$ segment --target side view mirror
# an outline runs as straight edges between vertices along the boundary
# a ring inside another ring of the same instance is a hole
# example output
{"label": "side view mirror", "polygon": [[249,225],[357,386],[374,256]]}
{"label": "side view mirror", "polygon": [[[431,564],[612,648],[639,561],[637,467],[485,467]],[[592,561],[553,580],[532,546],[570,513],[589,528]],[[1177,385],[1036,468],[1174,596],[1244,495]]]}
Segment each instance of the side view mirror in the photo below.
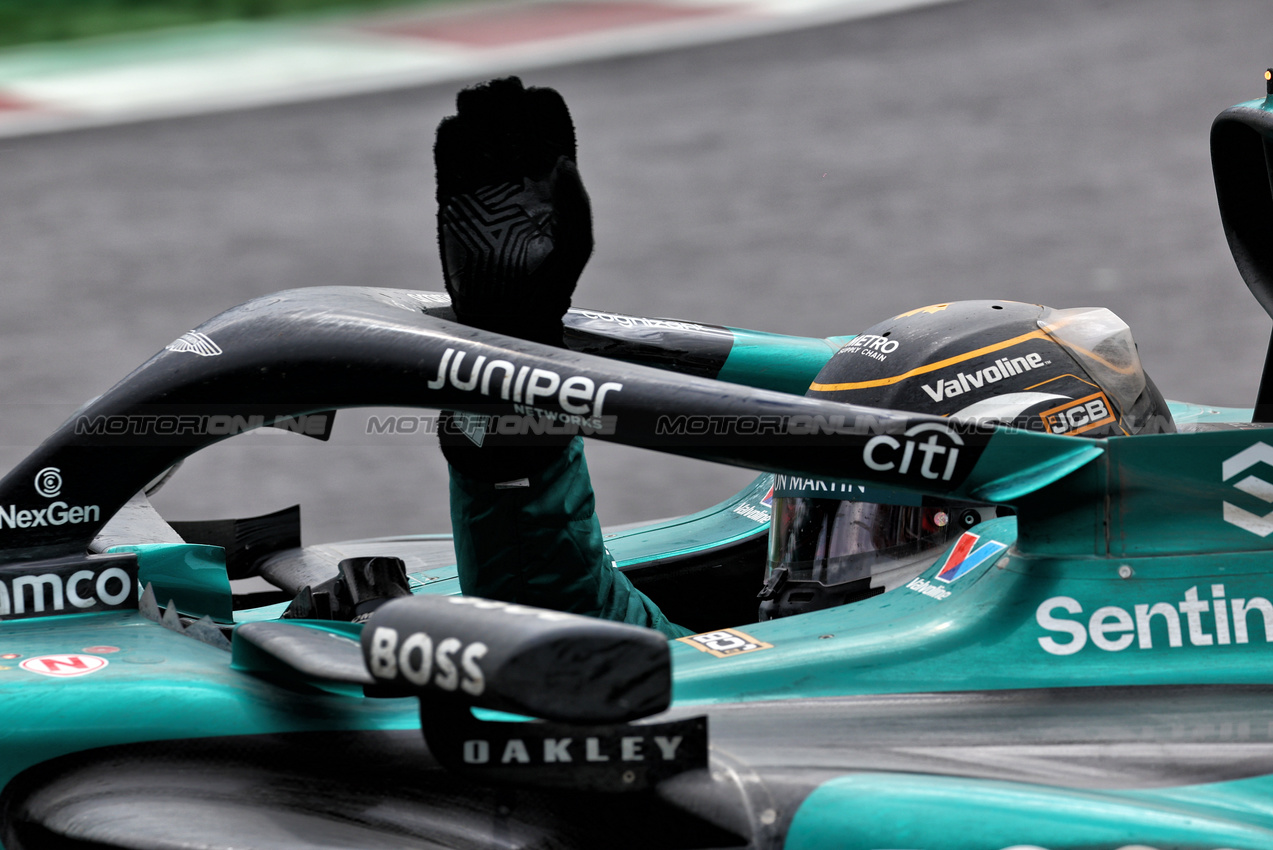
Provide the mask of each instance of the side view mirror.
{"label": "side view mirror", "polygon": [[469,597],[413,596],[389,601],[374,612],[365,625],[361,641],[368,672],[384,692],[431,698],[566,723],[594,724],[625,722],[665,710],[671,701],[671,661],[666,638],[653,630],[583,616]]}
{"label": "side view mirror", "polygon": [[[701,716],[655,723],[626,723],[665,710],[671,702],[671,663],[667,638],[653,630],[566,613],[467,597],[417,596],[386,602],[369,617],[361,636],[363,657],[374,684],[367,694],[419,697],[422,731],[431,754],[450,771],[488,781],[609,792],[634,791],[707,764],[707,720]],[[530,722],[477,719],[471,709],[488,709],[552,721]]]}

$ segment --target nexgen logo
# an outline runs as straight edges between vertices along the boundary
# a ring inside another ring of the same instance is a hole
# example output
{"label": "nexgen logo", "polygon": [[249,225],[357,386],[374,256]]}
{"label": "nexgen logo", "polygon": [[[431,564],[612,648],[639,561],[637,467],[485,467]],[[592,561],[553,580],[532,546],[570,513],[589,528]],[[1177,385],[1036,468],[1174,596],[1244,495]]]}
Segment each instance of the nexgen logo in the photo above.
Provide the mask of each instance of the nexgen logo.
{"label": "nexgen logo", "polygon": [[[1226,482],[1248,469],[1260,463],[1273,465],[1273,448],[1262,442],[1258,442],[1222,462],[1222,477]],[[1224,501],[1223,506],[1223,519],[1229,523],[1261,537],[1266,537],[1273,532],[1273,511],[1261,516]],[[1273,503],[1273,483],[1253,475],[1247,475],[1232,485],[1235,489],[1269,503]]]}
{"label": "nexgen logo", "polygon": [[950,481],[954,474],[963,440],[958,434],[946,426],[936,423],[924,423],[907,429],[900,440],[890,435],[877,435],[867,442],[863,450],[863,461],[870,469],[883,472],[894,471],[903,476],[917,471],[924,479]]}
{"label": "nexgen logo", "polygon": [[0,506],[0,529],[9,528],[27,528],[45,526],[55,526],[99,521],[101,508],[97,505],[79,506],[71,506],[61,500],[50,503],[46,508],[20,509],[15,505]]}

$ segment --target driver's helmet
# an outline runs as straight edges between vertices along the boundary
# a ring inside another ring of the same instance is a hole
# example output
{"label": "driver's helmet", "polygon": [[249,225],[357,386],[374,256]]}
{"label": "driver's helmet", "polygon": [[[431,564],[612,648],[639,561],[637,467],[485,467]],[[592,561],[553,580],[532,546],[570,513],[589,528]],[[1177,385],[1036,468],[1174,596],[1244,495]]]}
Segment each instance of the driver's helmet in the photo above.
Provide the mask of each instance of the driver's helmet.
{"label": "driver's helmet", "polygon": [[[1074,436],[1101,437],[1176,430],[1166,403],[1143,369],[1128,325],[1105,308],[1056,309],[1009,301],[967,301],[926,307],[896,316],[865,331],[839,350],[817,375],[806,396],[816,398]],[[761,592],[761,620],[841,605],[880,594],[915,579],[961,532],[1006,510],[990,506],[845,483],[779,476],[775,483],[766,585]]]}

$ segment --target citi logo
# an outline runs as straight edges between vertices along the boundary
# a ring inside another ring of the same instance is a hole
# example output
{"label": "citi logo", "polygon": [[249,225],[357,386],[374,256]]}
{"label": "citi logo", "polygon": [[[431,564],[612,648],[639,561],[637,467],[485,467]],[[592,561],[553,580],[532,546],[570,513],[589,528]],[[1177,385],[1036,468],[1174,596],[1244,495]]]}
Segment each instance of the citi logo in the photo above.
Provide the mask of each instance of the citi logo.
{"label": "citi logo", "polygon": [[878,471],[894,471],[902,475],[912,474],[915,469],[924,479],[950,481],[953,477],[964,440],[958,434],[946,426],[936,423],[924,423],[905,430],[902,441],[888,434],[874,436],[864,445],[863,461],[868,468]]}
{"label": "citi logo", "polygon": [[[1273,448],[1263,442],[1258,442],[1222,462],[1222,479],[1227,482],[1259,463],[1273,465]],[[1225,521],[1260,537],[1266,537],[1273,532],[1273,511],[1260,516],[1228,502],[1223,501],[1223,517]],[[1273,503],[1273,483],[1253,475],[1248,475],[1232,484],[1235,489],[1268,503]]]}
{"label": "citi logo", "polygon": [[1038,352],[1032,352],[1023,356],[1012,358],[1000,358],[990,365],[971,373],[960,372],[952,379],[937,381],[934,386],[922,385],[922,389],[934,401],[941,401],[1002,380],[1008,377],[1035,369],[1048,364]]}

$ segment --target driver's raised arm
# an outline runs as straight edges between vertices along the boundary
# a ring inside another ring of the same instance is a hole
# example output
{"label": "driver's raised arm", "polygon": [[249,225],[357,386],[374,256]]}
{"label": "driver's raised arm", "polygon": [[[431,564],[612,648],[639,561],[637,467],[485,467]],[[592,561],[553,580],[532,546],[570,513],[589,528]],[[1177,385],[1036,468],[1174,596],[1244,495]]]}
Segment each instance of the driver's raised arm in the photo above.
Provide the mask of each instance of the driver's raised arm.
{"label": "driver's raised arm", "polygon": [[[590,205],[577,169],[574,127],[561,96],[550,88],[524,88],[518,78],[503,78],[459,92],[456,113],[439,124],[435,149],[439,241],[445,281],[458,321],[468,325],[550,345],[562,346],[562,319],[593,246]],[[484,417],[444,412],[439,432],[442,450],[449,464],[451,513],[461,588],[465,594],[601,617],[651,627],[677,638],[691,632],[667,621],[658,607],[617,570],[603,544],[581,438],[567,433],[499,434]]]}

